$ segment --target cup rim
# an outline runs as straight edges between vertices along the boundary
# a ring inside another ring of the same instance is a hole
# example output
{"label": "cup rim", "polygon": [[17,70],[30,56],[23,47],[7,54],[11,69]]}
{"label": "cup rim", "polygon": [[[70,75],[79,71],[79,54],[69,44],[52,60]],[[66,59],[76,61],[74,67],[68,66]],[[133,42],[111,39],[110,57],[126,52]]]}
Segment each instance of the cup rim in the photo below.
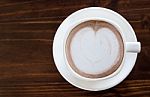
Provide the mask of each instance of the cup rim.
{"label": "cup rim", "polygon": [[[72,25],[70,25],[70,26],[66,33],[65,34],[64,40],[63,43],[63,55],[67,66],[72,73],[77,77],[82,79],[91,81],[98,80],[102,80],[110,78],[114,76],[119,73],[121,69],[123,66],[124,61],[126,54],[124,53],[128,53],[126,51],[126,46],[125,44],[126,40],[125,42],[123,31],[122,33],[121,28],[118,24],[111,20],[105,18],[95,17],[89,17],[91,18],[86,18],[78,20],[77,22]],[[117,69],[112,73],[111,74],[104,77],[96,78],[90,78],[82,76],[73,70],[71,66],[69,64],[66,56],[66,52],[65,48],[67,40],[68,37],[72,29],[79,25],[79,24],[89,21],[93,21],[91,20],[99,21],[103,21],[109,23],[115,27],[119,32],[119,33],[121,36],[123,43],[123,57],[121,63]]]}

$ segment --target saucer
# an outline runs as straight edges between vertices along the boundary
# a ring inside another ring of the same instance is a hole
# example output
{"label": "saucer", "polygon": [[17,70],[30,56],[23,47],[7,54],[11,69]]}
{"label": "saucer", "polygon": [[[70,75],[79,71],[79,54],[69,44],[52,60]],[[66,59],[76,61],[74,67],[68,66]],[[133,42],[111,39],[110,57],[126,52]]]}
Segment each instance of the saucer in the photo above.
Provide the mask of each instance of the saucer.
{"label": "saucer", "polygon": [[136,59],[137,57],[137,53],[132,53],[126,52],[125,60],[124,60],[122,68],[119,73],[110,78],[98,80],[89,80],[91,81],[84,80],[74,76],[73,74],[67,66],[66,62],[65,64],[64,50],[63,48],[65,35],[69,27],[70,27],[79,21],[79,20],[91,18],[92,17],[102,19],[107,19],[111,20],[120,26],[122,27],[120,28],[124,34],[124,38],[125,42],[137,42],[137,39],[135,33],[133,29],[127,21],[122,16],[115,12],[111,10],[105,8],[95,7],[88,7],[90,8],[85,8],[75,12],[66,18],[59,27],[55,35],[54,41],[53,44],[53,55],[56,66],[61,75],[71,84],[77,87],[85,90],[94,91],[98,91],[107,89],[117,85],[125,79],[131,71],[135,64]]}

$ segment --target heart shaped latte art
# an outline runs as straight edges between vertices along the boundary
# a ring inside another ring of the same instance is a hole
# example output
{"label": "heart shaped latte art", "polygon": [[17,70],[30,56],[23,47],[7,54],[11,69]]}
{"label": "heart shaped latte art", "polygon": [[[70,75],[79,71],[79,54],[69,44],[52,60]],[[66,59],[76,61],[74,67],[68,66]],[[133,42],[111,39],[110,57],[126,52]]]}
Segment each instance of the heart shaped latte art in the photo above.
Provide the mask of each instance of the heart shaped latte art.
{"label": "heart shaped latte art", "polygon": [[[121,47],[120,45],[120,41],[118,38],[118,36],[115,31],[114,28],[108,26],[111,26],[102,22],[97,22],[91,21],[93,22],[87,22],[83,24],[78,26],[72,31],[73,35],[69,41],[70,41],[69,46],[70,55],[71,59],[73,62],[69,64],[74,64],[74,66],[77,72],[79,72],[79,71],[86,74],[96,75],[105,73],[108,71],[120,61],[120,51]],[[120,66],[120,63],[119,64]]]}

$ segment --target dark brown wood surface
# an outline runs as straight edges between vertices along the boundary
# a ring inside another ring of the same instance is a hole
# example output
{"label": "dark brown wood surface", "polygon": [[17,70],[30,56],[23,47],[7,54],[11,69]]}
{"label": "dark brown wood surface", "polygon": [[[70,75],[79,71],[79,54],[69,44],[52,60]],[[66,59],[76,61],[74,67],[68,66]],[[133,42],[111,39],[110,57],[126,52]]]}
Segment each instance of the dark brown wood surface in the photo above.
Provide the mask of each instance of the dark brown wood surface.
{"label": "dark brown wood surface", "polygon": [[[150,97],[150,0],[0,0],[0,97]],[[128,77],[121,83],[115,87],[104,91],[95,92],[85,91],[77,88],[73,86],[63,79],[57,70],[53,60],[52,51],[52,45],[54,37],[56,30],[63,20],[69,15],[75,11],[89,6],[97,6],[109,8],[119,13],[127,19],[133,27],[136,33],[138,39],[142,44],[142,50],[138,57],[136,64],[134,68]]]}

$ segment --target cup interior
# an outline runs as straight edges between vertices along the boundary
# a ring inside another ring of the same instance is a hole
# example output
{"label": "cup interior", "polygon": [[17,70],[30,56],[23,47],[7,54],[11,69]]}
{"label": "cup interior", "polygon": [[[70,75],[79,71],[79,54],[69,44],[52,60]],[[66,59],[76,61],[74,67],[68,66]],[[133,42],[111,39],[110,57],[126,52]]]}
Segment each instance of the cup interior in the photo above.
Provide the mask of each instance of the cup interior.
{"label": "cup interior", "polygon": [[65,58],[67,65],[74,74],[78,77],[86,79],[102,79],[110,77],[114,75],[119,72],[120,69],[124,58],[125,47],[123,38],[120,31],[117,26],[109,21],[103,19],[101,20],[93,19],[95,20],[85,20],[75,24],[74,26],[70,27],[71,28],[66,36],[64,44],[64,52]]}

